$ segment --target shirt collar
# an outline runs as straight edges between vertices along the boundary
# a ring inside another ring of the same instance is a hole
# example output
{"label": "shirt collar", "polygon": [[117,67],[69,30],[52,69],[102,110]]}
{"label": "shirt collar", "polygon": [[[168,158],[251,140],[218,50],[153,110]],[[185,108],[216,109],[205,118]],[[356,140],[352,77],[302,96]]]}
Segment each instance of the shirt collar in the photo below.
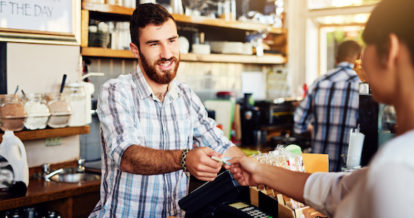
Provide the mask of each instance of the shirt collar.
{"label": "shirt collar", "polygon": [[[137,86],[138,97],[142,99],[149,97],[150,97],[155,100],[156,100],[156,98],[151,88],[147,82],[139,66],[137,66],[136,72],[133,73],[133,79],[135,82]],[[174,80],[170,82],[166,96],[166,99],[169,98],[172,100],[176,99],[179,95],[179,91],[177,82]]]}
{"label": "shirt collar", "polygon": [[354,64],[353,64],[349,62],[344,61],[342,62],[341,62],[338,64],[337,65],[338,68],[340,68],[353,69],[354,68]]}

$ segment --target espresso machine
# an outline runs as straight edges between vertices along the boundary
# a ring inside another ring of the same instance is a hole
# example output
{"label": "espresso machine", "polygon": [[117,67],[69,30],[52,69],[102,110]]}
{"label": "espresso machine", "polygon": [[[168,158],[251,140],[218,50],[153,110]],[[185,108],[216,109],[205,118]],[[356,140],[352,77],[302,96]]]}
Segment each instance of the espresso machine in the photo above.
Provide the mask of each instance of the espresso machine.
{"label": "espresso machine", "polygon": [[260,112],[259,108],[255,107],[252,101],[252,93],[245,93],[242,104],[240,109],[241,121],[241,129],[242,135],[241,144],[244,146],[258,146],[263,144],[266,140],[265,132],[260,130]]}
{"label": "espresso machine", "polygon": [[395,133],[395,112],[392,106],[380,104],[375,101],[372,97],[369,87],[368,83],[361,83],[359,90],[359,115],[358,122],[360,126],[360,132],[365,135],[361,157],[361,166],[366,166],[375,154],[380,146],[393,137]]}

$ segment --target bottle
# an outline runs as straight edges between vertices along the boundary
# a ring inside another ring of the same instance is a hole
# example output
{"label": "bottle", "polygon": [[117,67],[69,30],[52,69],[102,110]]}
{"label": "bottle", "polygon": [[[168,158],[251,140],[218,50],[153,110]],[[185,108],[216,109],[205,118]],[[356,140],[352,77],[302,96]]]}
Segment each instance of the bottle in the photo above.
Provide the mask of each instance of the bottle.
{"label": "bottle", "polygon": [[86,96],[85,92],[84,87],[81,83],[70,83],[69,85],[68,83],[64,92],[66,98],[69,104],[72,114],[69,120],[68,125],[71,126],[81,126],[86,125],[86,117],[88,112],[89,112],[90,115],[90,111],[87,111],[86,110]]}
{"label": "bottle", "polygon": [[0,188],[6,188],[6,185],[2,184],[5,183],[12,184],[18,182],[24,182],[27,188],[29,182],[29,178],[27,160],[25,148],[22,142],[19,138],[14,135],[12,131],[5,131],[5,132],[2,138],[2,142],[0,145],[0,163],[2,164],[0,168],[0,174],[4,176],[5,175],[13,175],[12,178],[6,179],[8,178],[2,178],[6,181],[1,181]]}
{"label": "bottle", "polygon": [[171,0],[170,2],[170,6],[172,10],[172,13],[177,14],[184,14],[184,10],[183,8],[182,1],[180,0]]}

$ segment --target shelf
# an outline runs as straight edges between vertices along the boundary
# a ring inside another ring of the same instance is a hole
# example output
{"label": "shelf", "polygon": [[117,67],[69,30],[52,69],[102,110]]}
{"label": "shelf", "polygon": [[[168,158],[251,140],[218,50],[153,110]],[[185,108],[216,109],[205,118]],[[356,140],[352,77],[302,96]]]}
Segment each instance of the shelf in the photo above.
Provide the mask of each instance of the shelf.
{"label": "shelf", "polygon": [[250,22],[230,21],[222,19],[216,19],[204,17],[192,17],[184,15],[178,14],[173,14],[173,16],[176,21],[176,22],[183,23],[201,25],[212,26],[226,28],[237,29],[249,31],[267,31],[270,33],[277,34],[281,34],[285,33],[285,29],[281,28],[276,28],[266,24],[256,23]]}
{"label": "shelf", "polygon": [[[83,134],[87,134],[91,131],[89,126],[81,126],[79,127],[72,127],[60,128],[48,129],[34,130],[22,131],[14,132],[15,135],[23,141],[28,140],[32,140],[50,138],[66,136],[69,136]],[[1,142],[3,134],[4,133],[0,133],[0,142]]]}
{"label": "shelf", "polygon": [[[204,17],[192,17],[184,15],[178,14],[172,14],[176,22],[188,24],[201,25],[212,26],[226,28],[237,29],[249,31],[263,31],[265,30],[275,34],[282,34],[287,31],[283,28],[275,28],[270,25],[258,23],[248,22],[233,21],[229,21],[222,19],[216,19]],[[113,14],[124,15],[132,15],[134,9],[120,6],[105,4],[99,4],[86,2],[82,2],[82,9],[96,12]]]}
{"label": "shelf", "polygon": [[286,63],[286,58],[281,55],[266,55],[262,56],[246,55],[221,54],[216,54],[204,55],[188,53],[189,54],[181,54],[181,60],[184,61],[205,62],[226,63],[232,63],[255,64],[282,64]]}
{"label": "shelf", "polygon": [[83,2],[82,5],[82,9],[86,9],[86,10],[104,13],[116,14],[125,15],[132,15],[134,10],[134,8],[130,8],[121,6],[106,4],[100,4],[87,2]]}
{"label": "shelf", "polygon": [[[180,54],[181,61],[198,62],[203,62],[226,63],[232,63],[255,64],[282,64],[286,63],[286,58],[281,55],[266,55],[262,56],[246,55],[218,54],[202,55],[198,54],[187,53],[189,54]],[[95,57],[121,58],[135,58],[132,53],[128,50],[113,50],[104,48],[92,47],[82,47],[81,52],[82,56]]]}
{"label": "shelf", "polygon": [[81,54],[82,56],[97,57],[119,58],[128,58],[135,59],[135,57],[130,50],[114,50],[105,48],[95,47],[82,47],[81,50]]}

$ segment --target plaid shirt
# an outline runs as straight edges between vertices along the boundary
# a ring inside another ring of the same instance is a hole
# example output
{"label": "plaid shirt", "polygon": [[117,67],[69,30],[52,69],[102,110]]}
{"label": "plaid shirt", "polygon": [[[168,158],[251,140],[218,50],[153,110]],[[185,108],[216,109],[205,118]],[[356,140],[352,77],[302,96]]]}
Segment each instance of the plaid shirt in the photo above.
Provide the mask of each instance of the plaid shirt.
{"label": "plaid shirt", "polygon": [[155,96],[138,67],[138,72],[120,76],[116,79],[111,79],[103,85],[101,92],[97,111],[101,122],[101,140],[103,148],[102,157],[103,161],[102,170],[102,180],[100,190],[101,198],[90,217],[149,217],[184,216],[178,205],[178,200],[187,195],[189,179],[182,170],[169,173],[154,175],[142,175],[129,173],[121,171],[120,166],[123,153],[130,145],[140,145],[155,149],[168,150],[193,148],[194,143],[200,146],[208,146],[220,153],[225,152],[232,144],[215,125],[214,121],[207,117],[207,113],[202,103],[195,93],[186,86],[175,81],[170,83],[168,92],[165,97],[164,102],[160,102]]}
{"label": "plaid shirt", "polygon": [[326,74],[314,82],[306,98],[301,102],[294,115],[294,131],[297,133],[304,133],[308,128],[309,123],[312,123],[313,127],[312,152],[329,154],[329,163],[331,171],[340,171],[341,163],[341,154],[346,154],[348,146],[349,136],[351,128],[355,128],[357,124],[359,105],[359,86],[360,80],[353,68],[353,64],[346,62],[341,62],[337,68]]}

